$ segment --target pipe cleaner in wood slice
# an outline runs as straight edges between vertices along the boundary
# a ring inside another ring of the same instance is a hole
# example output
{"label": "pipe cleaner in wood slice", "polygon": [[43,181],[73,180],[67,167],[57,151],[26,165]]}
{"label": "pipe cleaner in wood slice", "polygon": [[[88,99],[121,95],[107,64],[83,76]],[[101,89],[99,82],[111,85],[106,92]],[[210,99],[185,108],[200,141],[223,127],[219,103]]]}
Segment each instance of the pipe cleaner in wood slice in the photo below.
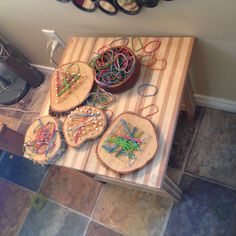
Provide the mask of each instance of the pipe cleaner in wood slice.
{"label": "pipe cleaner in wood slice", "polygon": [[107,125],[107,121],[106,114],[101,110],[95,107],[89,106],[84,106],[77,108],[69,114],[67,118],[65,120],[63,126],[63,130],[66,141],[70,146],[74,147],[78,147],[87,140],[92,139],[94,139],[101,135],[105,129]]}
{"label": "pipe cleaner in wood slice", "polygon": [[142,117],[134,113],[128,112],[127,113],[123,113],[116,118],[108,128],[99,141],[97,145],[96,151],[99,158],[105,166],[117,173],[123,174],[127,174],[137,170],[143,167],[150,161],[153,159],[158,148],[158,140],[155,129],[152,123],[146,117]]}
{"label": "pipe cleaner in wood slice", "polygon": [[93,86],[94,80],[94,76],[95,76],[94,72],[86,63],[82,62],[72,62],[63,65],[57,68],[54,72],[51,79],[50,94],[50,109],[52,114],[55,115],[59,114],[63,114],[77,107],[84,102]]}
{"label": "pipe cleaner in wood slice", "polygon": [[62,155],[66,151],[67,145],[63,136],[62,128],[62,124],[59,120],[54,118],[50,116],[45,116],[43,117],[37,118],[37,120],[31,124],[26,133],[24,143],[24,156],[39,164],[48,164],[55,163]]}

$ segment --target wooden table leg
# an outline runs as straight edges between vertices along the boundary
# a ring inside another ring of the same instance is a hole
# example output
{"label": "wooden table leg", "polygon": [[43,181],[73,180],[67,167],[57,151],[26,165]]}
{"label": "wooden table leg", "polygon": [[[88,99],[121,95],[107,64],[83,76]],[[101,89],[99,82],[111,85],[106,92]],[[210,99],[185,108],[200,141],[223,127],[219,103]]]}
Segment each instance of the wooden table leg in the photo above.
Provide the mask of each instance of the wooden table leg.
{"label": "wooden table leg", "polygon": [[182,191],[166,174],[165,179],[163,184],[163,188],[165,192],[177,202],[179,203],[181,201]]}
{"label": "wooden table leg", "polygon": [[185,109],[190,120],[193,120],[195,115],[196,105],[195,100],[193,94],[191,83],[189,77],[190,76],[187,76],[185,86],[184,94],[183,98],[185,106]]}
{"label": "wooden table leg", "polygon": [[23,156],[23,151],[22,147],[24,142],[24,136],[17,132],[9,128],[4,124],[0,121],[0,149],[7,151],[14,154],[18,156]]}

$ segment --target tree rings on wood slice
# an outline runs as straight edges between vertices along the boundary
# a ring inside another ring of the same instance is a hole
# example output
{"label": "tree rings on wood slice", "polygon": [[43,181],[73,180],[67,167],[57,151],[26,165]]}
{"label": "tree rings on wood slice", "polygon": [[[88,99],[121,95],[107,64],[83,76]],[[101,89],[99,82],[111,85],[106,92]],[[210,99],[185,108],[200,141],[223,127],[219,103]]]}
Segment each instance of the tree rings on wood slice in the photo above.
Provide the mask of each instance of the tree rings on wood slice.
{"label": "tree rings on wood slice", "polygon": [[151,122],[147,119],[130,112],[122,114],[116,118],[108,128],[99,141],[97,145],[96,151],[98,156],[105,166],[118,173],[123,174],[127,174],[144,167],[147,163],[153,159],[158,148],[158,139],[154,127]]}
{"label": "tree rings on wood slice", "polygon": [[37,120],[31,124],[26,133],[24,143],[24,156],[39,164],[49,164],[54,163],[62,156],[66,149],[67,145],[63,136],[62,125],[61,121],[50,116],[42,116],[44,117],[37,118]]}
{"label": "tree rings on wood slice", "polygon": [[67,118],[65,120],[63,126],[63,131],[66,141],[70,146],[74,147],[78,147],[87,140],[92,139],[94,139],[101,135],[105,129],[107,125],[107,119],[105,113],[101,110],[95,107],[91,106],[84,106],[77,108],[69,114]]}
{"label": "tree rings on wood slice", "polygon": [[62,112],[69,111],[73,109],[83,103],[86,99],[93,86],[95,74],[92,68],[89,67],[86,63],[82,62],[72,62],[63,65],[57,68],[54,72],[51,79],[50,92],[50,104],[52,112]]}

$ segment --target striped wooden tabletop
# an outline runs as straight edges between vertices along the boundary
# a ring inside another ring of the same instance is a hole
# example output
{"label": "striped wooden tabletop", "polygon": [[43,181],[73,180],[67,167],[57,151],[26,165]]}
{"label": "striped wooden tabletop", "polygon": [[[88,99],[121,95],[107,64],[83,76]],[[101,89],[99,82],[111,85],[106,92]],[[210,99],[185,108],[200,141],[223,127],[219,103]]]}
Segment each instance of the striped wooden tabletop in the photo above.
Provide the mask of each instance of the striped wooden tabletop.
{"label": "striped wooden tabletop", "polygon": [[[156,128],[157,133],[159,137],[159,148],[154,159],[143,168],[131,174],[121,176],[103,167],[97,159],[95,151],[97,141],[89,141],[79,149],[69,148],[62,158],[55,164],[64,166],[91,173],[95,175],[105,176],[123,182],[135,184],[157,189],[161,189],[165,173],[167,166],[176,124],[179,112],[181,100],[194,41],[194,37],[160,37],[161,43],[158,56],[167,60],[167,65],[164,71],[146,69],[146,67],[142,67],[139,80],[133,88],[117,96],[117,100],[110,108],[114,113],[114,118],[123,112],[128,111],[136,112],[141,108],[151,104],[155,104],[159,107],[159,112],[150,118]],[[118,38],[97,38],[93,37],[85,38],[72,37],[68,43],[60,64],[78,60],[88,62],[93,55],[92,54],[105,44],[108,44]],[[143,83],[155,84],[159,90],[157,95],[152,97],[143,97],[138,94],[137,89]],[[40,115],[44,115],[48,114],[50,101],[49,96]],[[141,39],[144,44],[157,38],[149,37],[142,37]],[[128,44],[131,48],[131,37]],[[134,44],[138,44],[138,40],[134,40]],[[147,112],[152,112],[152,106]],[[122,44],[122,40],[118,43]]]}

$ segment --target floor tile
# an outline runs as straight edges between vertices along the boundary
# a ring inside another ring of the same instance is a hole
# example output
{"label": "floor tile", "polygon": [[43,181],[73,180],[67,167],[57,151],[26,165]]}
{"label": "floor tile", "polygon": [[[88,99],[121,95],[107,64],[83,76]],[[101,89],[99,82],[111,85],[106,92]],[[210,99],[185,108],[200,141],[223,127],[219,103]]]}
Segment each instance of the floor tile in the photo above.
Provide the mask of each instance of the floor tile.
{"label": "floor tile", "polygon": [[0,110],[0,121],[5,124],[8,128],[15,130],[17,130],[21,122],[21,120],[17,118],[7,115],[3,114],[1,108]]}
{"label": "floor tile", "polygon": [[19,236],[31,236],[35,235],[40,236],[82,236],[85,230],[88,220],[84,217],[54,203],[49,201],[42,210],[38,212],[33,209],[31,209],[28,215]]}
{"label": "floor tile", "polygon": [[37,113],[33,113],[25,114],[23,118],[23,122],[25,123],[29,123],[30,124],[34,122],[37,118],[38,116],[39,118],[40,111],[42,109],[39,109],[39,111]]}
{"label": "floor tile", "polygon": [[38,90],[36,89],[30,88],[27,94],[18,102],[14,104],[9,106],[9,107],[18,109],[27,110],[28,110],[29,107],[33,97],[34,96],[36,91]]}
{"label": "floor tile", "polygon": [[104,225],[101,225],[93,221],[89,224],[89,225],[86,235],[87,236],[123,236],[123,235],[115,231],[103,226]]}
{"label": "floor tile", "polygon": [[30,123],[22,122],[21,122],[17,130],[20,134],[25,135],[27,130],[30,125]]}
{"label": "floor tile", "polygon": [[198,135],[189,158],[186,170],[186,172],[189,172],[193,174],[208,178],[230,186],[236,189],[236,146],[227,145],[223,145],[219,142],[213,142],[212,140],[202,136]]}
{"label": "floor tile", "polygon": [[32,108],[38,99],[43,97],[46,91],[49,91],[49,83],[48,85],[49,79],[47,78],[45,78],[44,82],[37,88],[30,88],[27,94],[18,102],[12,105],[8,106],[8,107],[13,108],[25,110],[33,110],[30,108]]}
{"label": "floor tile", "polygon": [[181,186],[184,193],[181,203],[176,205],[173,209],[166,229],[165,236],[222,236],[231,236],[236,235],[236,192],[204,181],[193,178],[188,176],[184,176]]}
{"label": "floor tile", "polygon": [[204,113],[204,109],[201,107],[197,107],[196,112],[195,118],[193,121],[189,120],[187,115],[185,111],[181,111],[179,115],[178,121],[175,134],[169,161],[169,166],[173,168],[180,169],[183,167],[189,151],[190,145],[194,136],[194,133],[198,130],[202,117]]}
{"label": "floor tile", "polygon": [[97,205],[94,217],[96,220],[113,228],[126,235],[137,236],[149,236],[160,235],[167,215],[171,207],[172,203],[170,199],[160,197],[152,194],[146,193],[140,191],[123,188],[112,185],[106,184],[103,189],[101,196]]}
{"label": "floor tile", "polygon": [[72,169],[54,166],[51,166],[48,174],[42,187],[41,192],[48,197],[54,200],[75,210],[87,215],[91,215],[96,202],[98,196],[101,189],[102,185],[101,183],[94,180],[90,177],[77,171]]}
{"label": "floor tile", "polygon": [[210,138],[213,142],[217,142],[221,144],[222,145],[231,145],[236,146],[236,114],[234,113],[226,112],[213,109],[206,109],[199,131],[199,134],[205,137]]}
{"label": "floor tile", "polygon": [[0,179],[0,236],[15,236],[20,229],[21,225],[22,225],[30,207],[30,200],[32,196],[32,194],[26,190],[23,189],[16,185],[12,184]]}
{"label": "floor tile", "polygon": [[[23,117],[23,113],[18,111],[10,110],[9,109],[5,110],[0,108],[1,112],[1,115],[14,118],[17,120],[19,120]],[[9,108],[8,105],[7,108]]]}
{"label": "floor tile", "polygon": [[23,112],[16,111],[12,110],[8,110],[0,109],[0,120],[4,123],[10,128],[16,130],[19,128],[22,119],[26,122],[31,123],[39,114],[46,99],[49,89],[49,79],[45,79],[44,83],[39,87],[34,89],[30,88],[29,92],[24,96],[24,98],[17,103],[6,107],[8,108],[19,109],[26,111],[36,111],[37,113],[24,114]]}
{"label": "floor tile", "polygon": [[47,167],[35,164],[31,161],[24,158],[13,155],[7,152],[5,152],[0,158],[0,177],[4,178],[30,189],[34,191],[37,191],[47,171]]}
{"label": "floor tile", "polygon": [[34,111],[41,111],[41,109],[47,97],[49,91],[50,85],[50,79],[46,79],[42,85],[40,87],[36,93],[30,105],[30,109]]}

